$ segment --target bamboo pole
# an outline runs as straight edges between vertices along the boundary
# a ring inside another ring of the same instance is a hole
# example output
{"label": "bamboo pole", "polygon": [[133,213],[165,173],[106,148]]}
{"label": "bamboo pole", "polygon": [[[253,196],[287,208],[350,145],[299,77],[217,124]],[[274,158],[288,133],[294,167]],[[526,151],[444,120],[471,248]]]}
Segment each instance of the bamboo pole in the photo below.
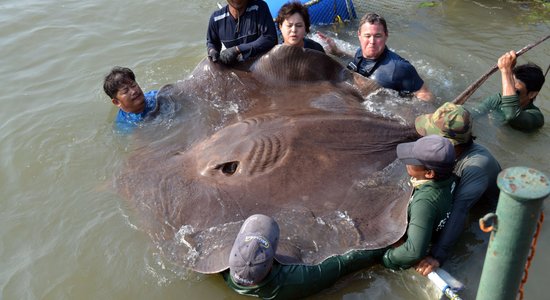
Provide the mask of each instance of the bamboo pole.
{"label": "bamboo pole", "polygon": [[[451,103],[458,104],[462,104],[466,102],[469,98],[498,68],[498,65],[496,64],[491,67],[491,69],[483,75],[476,81],[473,83],[464,91],[457,97]],[[542,38],[536,42],[528,45],[516,52],[516,56],[518,57],[539,44],[550,38],[550,35]]]}

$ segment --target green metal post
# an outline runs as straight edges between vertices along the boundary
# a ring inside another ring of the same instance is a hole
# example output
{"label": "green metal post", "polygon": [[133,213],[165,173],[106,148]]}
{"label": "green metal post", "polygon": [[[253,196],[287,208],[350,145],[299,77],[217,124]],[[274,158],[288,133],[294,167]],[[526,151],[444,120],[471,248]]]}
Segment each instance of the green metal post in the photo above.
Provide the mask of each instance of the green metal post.
{"label": "green metal post", "polygon": [[524,167],[514,167],[503,170],[498,176],[497,185],[501,189],[496,214],[491,214],[485,217],[494,218],[493,227],[485,259],[476,299],[480,300],[491,299],[516,299],[538,219],[540,215],[543,200],[550,194],[550,187],[546,175],[536,170]]}

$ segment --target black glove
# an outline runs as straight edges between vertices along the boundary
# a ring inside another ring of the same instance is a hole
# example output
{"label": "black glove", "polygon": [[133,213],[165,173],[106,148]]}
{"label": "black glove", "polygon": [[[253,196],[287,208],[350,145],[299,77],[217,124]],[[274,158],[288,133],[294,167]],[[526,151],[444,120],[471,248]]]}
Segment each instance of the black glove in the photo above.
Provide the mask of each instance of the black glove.
{"label": "black glove", "polygon": [[210,48],[208,51],[208,58],[213,62],[217,62],[219,60],[220,56],[219,52],[213,48]]}
{"label": "black glove", "polygon": [[230,65],[236,63],[238,59],[238,55],[240,54],[236,46],[221,51],[220,58],[221,62],[227,65]]}

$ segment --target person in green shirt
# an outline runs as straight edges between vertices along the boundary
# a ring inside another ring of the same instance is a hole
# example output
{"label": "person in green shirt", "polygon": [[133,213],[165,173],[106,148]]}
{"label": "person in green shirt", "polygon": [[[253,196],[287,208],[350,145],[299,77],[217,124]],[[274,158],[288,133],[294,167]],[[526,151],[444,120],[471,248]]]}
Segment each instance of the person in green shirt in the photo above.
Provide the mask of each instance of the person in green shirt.
{"label": "person in green shirt", "polygon": [[452,197],[452,189],[454,185],[454,178],[452,174],[455,157],[455,151],[451,142],[446,138],[436,135],[429,135],[410,143],[402,143],[397,146],[397,156],[406,166],[407,172],[411,177],[411,184],[413,188],[412,195],[409,201],[408,210],[408,225],[405,237],[385,252],[383,256],[383,265],[388,268],[399,270],[413,267],[427,255],[430,244],[442,230],[450,214]]}
{"label": "person in green shirt", "polygon": [[351,250],[341,255],[332,256],[317,265],[284,265],[274,260],[279,240],[279,226],[273,218],[260,214],[252,215],[245,220],[238,233],[229,256],[229,270],[225,270],[221,274],[229,287],[239,294],[253,296],[265,299],[296,299],[310,296],[332,285],[344,276],[381,262],[387,267],[394,269],[403,269],[413,266],[427,254],[428,247],[435,233],[441,230],[449,216],[451,205],[451,185],[453,181],[452,172],[455,156],[454,148],[449,140],[437,135],[429,135],[411,143],[398,144],[397,157],[406,164],[407,171],[412,177],[411,183],[414,187],[408,208],[409,223],[404,241],[401,245],[372,250]]}
{"label": "person in green shirt", "polygon": [[342,277],[372,265],[380,261],[385,249],[371,250],[352,250],[342,255],[336,255],[328,258],[318,265],[284,265],[277,262],[275,258],[279,237],[279,226],[273,218],[260,214],[255,214],[245,220],[236,238],[231,251],[229,261],[229,270],[223,271],[221,274],[229,287],[239,294],[257,297],[264,299],[298,299],[312,295],[332,285]]}
{"label": "person in green shirt", "polygon": [[474,108],[474,118],[487,113],[493,111],[496,118],[505,123],[509,124],[512,128],[523,131],[532,131],[544,126],[544,117],[539,108],[534,105],[534,102],[545,81],[545,77],[541,68],[535,64],[532,63],[516,66],[516,55],[515,51],[510,51],[502,55],[498,60],[497,64],[501,74],[502,86],[502,93],[496,94],[488,97]]}
{"label": "person in green shirt", "polygon": [[458,180],[456,187],[453,192],[453,202],[450,216],[438,238],[431,247],[429,254],[415,267],[417,271],[422,270],[421,274],[426,276],[445,262],[450,255],[456,243],[466,226],[469,213],[472,207],[479,202],[485,203],[486,209],[494,211],[498,202],[499,190],[496,183],[497,177],[501,170],[501,166],[488,149],[478,143],[474,142],[473,123],[470,112],[462,105],[446,102],[433,113],[418,116],[415,121],[416,132],[423,136],[434,134],[447,138],[454,146],[456,158],[453,173]]}

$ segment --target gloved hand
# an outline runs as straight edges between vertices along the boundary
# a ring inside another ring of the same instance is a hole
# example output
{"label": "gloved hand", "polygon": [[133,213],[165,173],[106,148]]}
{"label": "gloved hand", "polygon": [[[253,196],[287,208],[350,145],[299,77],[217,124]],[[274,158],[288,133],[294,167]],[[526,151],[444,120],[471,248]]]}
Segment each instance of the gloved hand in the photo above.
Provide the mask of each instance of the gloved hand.
{"label": "gloved hand", "polygon": [[230,65],[236,63],[238,59],[238,55],[240,54],[238,49],[236,45],[233,47],[222,50],[220,57],[221,62],[227,65]]}
{"label": "gloved hand", "polygon": [[214,48],[210,48],[208,51],[208,57],[210,60],[211,61],[215,63],[216,62],[219,60],[220,56],[219,52],[215,49]]}

